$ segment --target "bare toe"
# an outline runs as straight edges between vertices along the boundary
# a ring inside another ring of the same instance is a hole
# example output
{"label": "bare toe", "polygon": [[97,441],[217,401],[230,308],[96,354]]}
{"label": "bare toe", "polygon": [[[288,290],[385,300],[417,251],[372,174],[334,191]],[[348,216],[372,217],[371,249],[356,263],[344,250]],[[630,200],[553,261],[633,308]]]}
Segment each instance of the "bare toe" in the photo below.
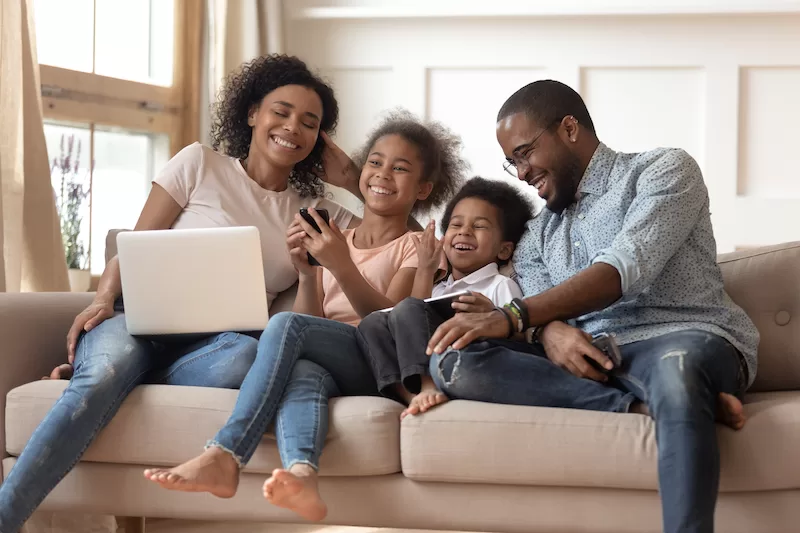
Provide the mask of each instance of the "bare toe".
{"label": "bare toe", "polygon": [[[312,521],[322,520],[327,514],[327,506],[318,494],[316,473],[308,466],[304,475],[297,475],[289,471],[280,469],[274,471],[272,476],[265,484],[264,489],[265,497],[274,505],[291,510],[303,518]],[[272,486],[271,492],[267,486]]]}
{"label": "bare toe", "polygon": [[719,421],[733,429],[738,430],[743,428],[746,422],[746,416],[745,416],[742,402],[736,396],[726,393],[720,393],[718,400],[718,410],[717,417]]}
{"label": "bare toe", "polygon": [[239,473],[238,466],[232,456],[216,448],[211,448],[199,456],[172,469],[149,469],[144,472],[145,477],[159,484],[166,489],[189,492],[207,492],[222,498],[229,498],[235,495],[239,479]]}

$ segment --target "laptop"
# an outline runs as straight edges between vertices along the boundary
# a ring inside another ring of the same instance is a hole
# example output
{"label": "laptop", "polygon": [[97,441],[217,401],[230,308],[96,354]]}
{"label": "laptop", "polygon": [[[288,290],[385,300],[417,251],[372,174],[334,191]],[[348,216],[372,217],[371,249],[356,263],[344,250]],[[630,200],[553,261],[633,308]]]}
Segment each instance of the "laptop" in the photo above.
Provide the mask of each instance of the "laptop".
{"label": "laptop", "polygon": [[131,335],[157,337],[161,340],[172,338],[180,339],[227,331],[246,332],[263,331],[268,321],[267,295],[265,285],[261,245],[258,229],[254,227],[229,227],[221,228],[122,232],[116,237],[127,328]]}

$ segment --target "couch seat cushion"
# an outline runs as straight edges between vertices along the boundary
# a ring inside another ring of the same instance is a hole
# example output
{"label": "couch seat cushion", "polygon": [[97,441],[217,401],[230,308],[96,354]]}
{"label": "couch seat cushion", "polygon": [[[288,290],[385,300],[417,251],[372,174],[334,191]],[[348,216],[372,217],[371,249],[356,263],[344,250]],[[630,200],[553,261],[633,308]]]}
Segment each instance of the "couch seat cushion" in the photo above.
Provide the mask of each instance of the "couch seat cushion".
{"label": "couch seat cushion", "polygon": [[[654,425],[651,419],[642,415],[606,413],[575,410],[511,406],[463,401],[452,401],[421,416],[407,417],[401,425],[402,473],[414,480],[427,481],[611,488],[657,490],[657,456]],[[758,491],[800,488],[800,461],[796,458],[800,445],[800,392],[754,393],[747,397],[745,409],[748,419],[745,428],[738,432],[718,425],[722,468],[721,491]]]}
{"label": "couch seat cushion", "polygon": [[[158,385],[143,385],[135,389],[124,402],[117,414],[86,452],[84,461],[160,466],[178,464],[201,452],[206,441],[214,436],[230,415],[238,394],[236,390]],[[329,432],[320,465],[322,474],[330,476],[359,476],[392,474],[400,471],[399,432],[399,416],[403,406],[384,398],[348,397],[331,400]],[[6,445],[9,455],[19,455],[28,439],[67,385],[67,381],[41,381],[24,385],[9,392],[6,409]],[[267,434],[245,470],[266,474],[281,466],[274,437]]]}

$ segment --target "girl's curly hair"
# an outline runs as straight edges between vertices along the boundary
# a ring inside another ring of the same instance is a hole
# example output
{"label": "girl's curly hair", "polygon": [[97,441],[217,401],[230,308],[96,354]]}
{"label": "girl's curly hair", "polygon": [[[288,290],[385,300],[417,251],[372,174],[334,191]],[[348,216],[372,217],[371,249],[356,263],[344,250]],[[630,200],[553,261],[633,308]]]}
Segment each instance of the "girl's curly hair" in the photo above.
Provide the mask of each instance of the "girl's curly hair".
{"label": "girl's curly hair", "polygon": [[417,147],[423,166],[421,177],[422,181],[433,183],[432,193],[424,200],[417,201],[413,210],[414,214],[428,213],[449,199],[461,185],[469,168],[469,164],[460,155],[462,144],[461,138],[439,122],[423,122],[413,114],[403,109],[398,109],[389,112],[380,124],[372,131],[364,145],[353,155],[352,159],[359,169],[363,167],[374,144],[382,137],[389,135],[398,135]]}
{"label": "girl's curly hair", "polygon": [[[248,124],[248,115],[254,106],[258,106],[266,95],[280,87],[288,85],[299,85],[314,90],[322,102],[323,114],[320,124],[320,131],[332,133],[338,121],[338,105],[331,87],[310,71],[303,61],[292,56],[274,54],[259,57],[243,65],[228,77],[213,107],[213,122],[211,130],[212,147],[238,159],[244,159],[248,156],[253,130]],[[315,172],[322,168],[324,141],[320,136],[309,156],[295,166],[289,178],[289,185],[303,197],[321,197],[324,193],[324,184]]]}

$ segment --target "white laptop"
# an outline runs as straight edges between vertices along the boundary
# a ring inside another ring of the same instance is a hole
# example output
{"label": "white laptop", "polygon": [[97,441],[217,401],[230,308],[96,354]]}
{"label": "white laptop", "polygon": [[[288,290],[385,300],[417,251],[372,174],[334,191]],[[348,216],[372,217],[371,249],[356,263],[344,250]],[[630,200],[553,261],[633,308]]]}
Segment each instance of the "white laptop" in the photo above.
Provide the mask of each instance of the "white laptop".
{"label": "white laptop", "polygon": [[117,237],[117,244],[127,328],[130,335],[159,336],[179,336],[230,331],[248,332],[264,330],[268,320],[267,296],[265,286],[261,246],[258,229],[254,227],[230,227],[226,228],[122,232]]}

